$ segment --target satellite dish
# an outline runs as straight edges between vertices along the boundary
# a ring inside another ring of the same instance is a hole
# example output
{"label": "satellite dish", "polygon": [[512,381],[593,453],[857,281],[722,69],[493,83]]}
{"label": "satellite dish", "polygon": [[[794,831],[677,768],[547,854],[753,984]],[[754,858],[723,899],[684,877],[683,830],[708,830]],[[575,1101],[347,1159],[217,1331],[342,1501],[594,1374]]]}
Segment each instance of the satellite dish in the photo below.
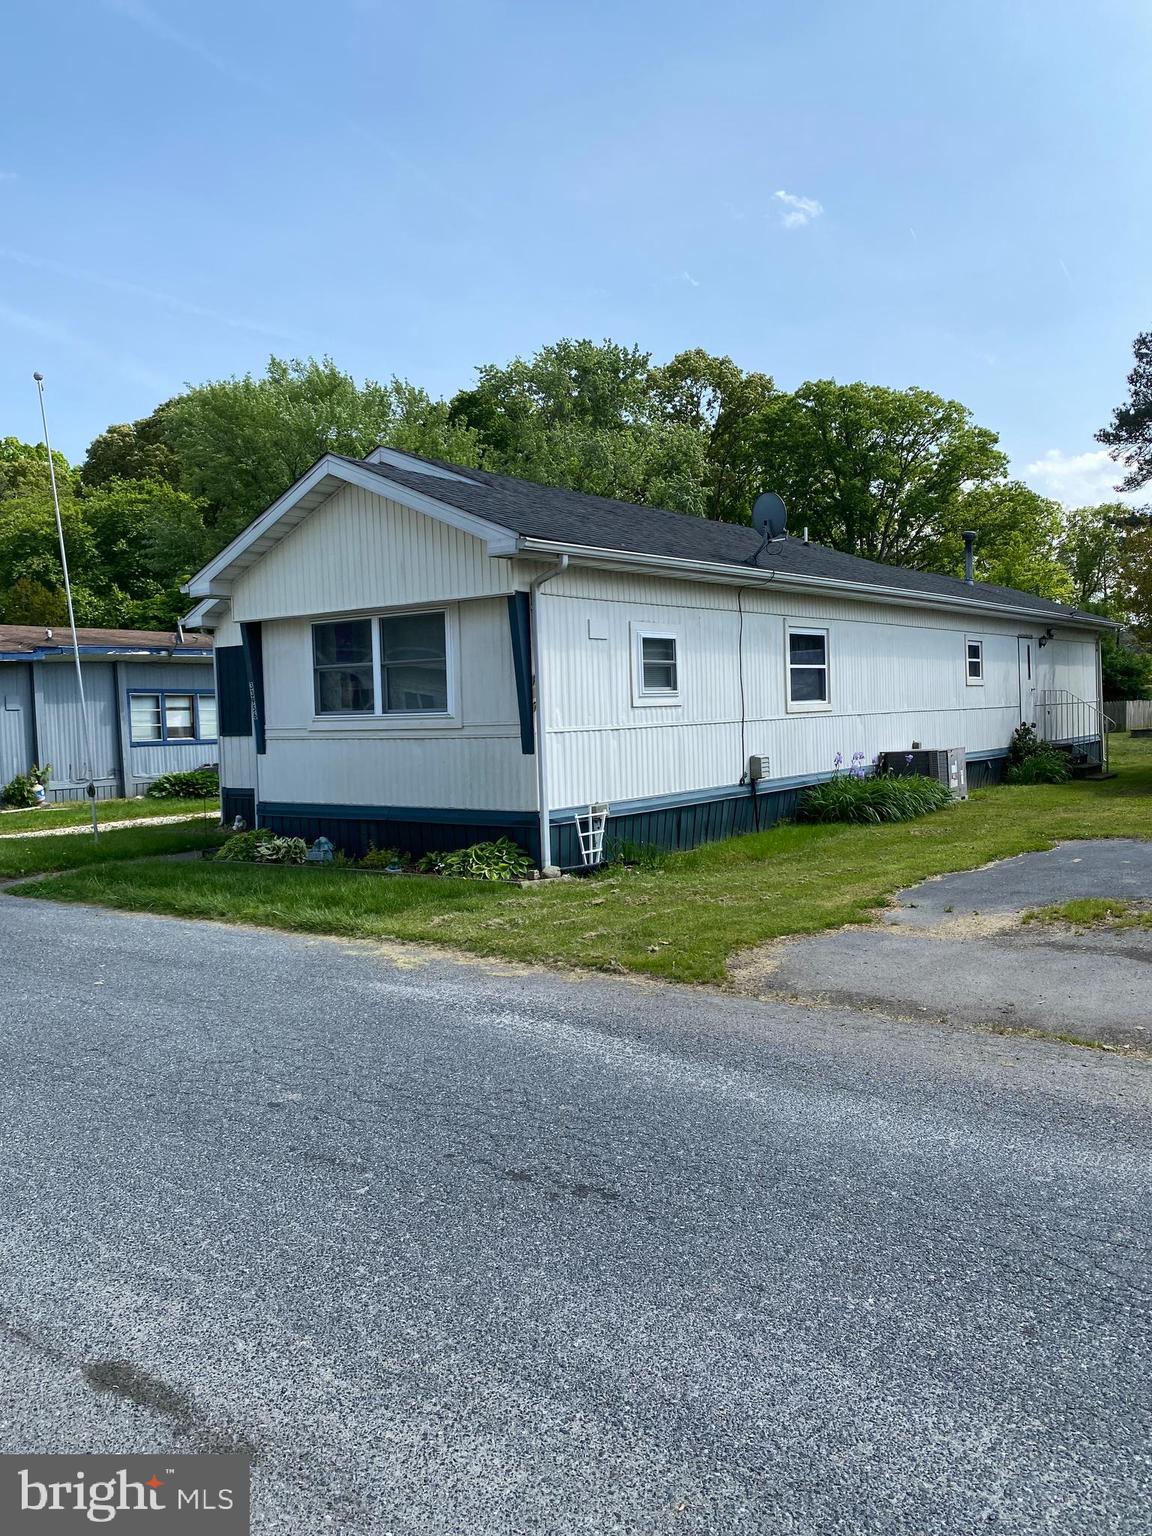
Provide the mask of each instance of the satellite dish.
{"label": "satellite dish", "polygon": [[781,497],[775,492],[764,492],[757,497],[752,508],[752,524],[766,542],[784,535],[787,523],[787,510]]}

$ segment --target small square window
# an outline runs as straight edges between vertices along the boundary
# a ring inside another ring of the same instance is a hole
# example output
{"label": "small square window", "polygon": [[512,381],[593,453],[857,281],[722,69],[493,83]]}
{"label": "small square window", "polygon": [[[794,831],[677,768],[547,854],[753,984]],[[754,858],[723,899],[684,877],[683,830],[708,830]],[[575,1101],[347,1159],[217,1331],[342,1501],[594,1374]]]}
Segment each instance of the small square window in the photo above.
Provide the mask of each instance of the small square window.
{"label": "small square window", "polygon": [[642,690],[646,693],[675,693],[677,689],[676,639],[670,636],[645,636],[641,636]]}
{"label": "small square window", "polygon": [[966,680],[969,685],[983,683],[983,642],[968,640],[966,644]]}
{"label": "small square window", "polygon": [[676,706],[680,705],[678,643],[677,636],[666,631],[647,630],[634,624],[631,628],[632,655],[631,672],[632,706]]}
{"label": "small square window", "polygon": [[203,740],[216,740],[218,735],[218,729],[216,699],[214,694],[201,694],[198,699],[198,708],[199,738]]}

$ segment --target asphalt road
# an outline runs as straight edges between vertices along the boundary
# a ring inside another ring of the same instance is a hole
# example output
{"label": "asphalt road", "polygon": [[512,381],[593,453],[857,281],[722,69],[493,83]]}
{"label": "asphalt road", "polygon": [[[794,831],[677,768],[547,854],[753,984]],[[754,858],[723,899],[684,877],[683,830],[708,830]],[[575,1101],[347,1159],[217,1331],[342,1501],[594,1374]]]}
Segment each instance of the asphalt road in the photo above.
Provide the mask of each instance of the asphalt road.
{"label": "asphalt road", "polygon": [[253,1450],[257,1531],[384,1536],[652,1533],[1100,1533],[1147,1536],[1152,1498],[1152,1351],[1149,1344],[1150,1068],[1098,1052],[782,1003],[385,956],[375,949],[0,898],[0,1450]]}

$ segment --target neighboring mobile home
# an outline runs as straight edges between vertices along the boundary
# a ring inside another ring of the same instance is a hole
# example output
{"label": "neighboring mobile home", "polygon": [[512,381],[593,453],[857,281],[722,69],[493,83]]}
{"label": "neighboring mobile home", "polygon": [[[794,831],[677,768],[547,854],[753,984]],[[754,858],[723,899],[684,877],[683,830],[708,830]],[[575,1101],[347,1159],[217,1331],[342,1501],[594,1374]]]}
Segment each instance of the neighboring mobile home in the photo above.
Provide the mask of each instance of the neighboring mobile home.
{"label": "neighboring mobile home", "polygon": [[52,764],[48,800],[81,798],[92,781],[100,798],[140,795],[159,775],[218,761],[211,635],[83,628],[77,630],[93,757],[89,762],[70,627],[0,625],[0,787],[35,765]]}
{"label": "neighboring mobile home", "polygon": [[1021,720],[1040,721],[1044,734],[1100,750],[1099,618],[1025,593],[863,561],[789,536],[764,545],[755,530],[551,488],[380,448],[363,461],[328,454],[198,574],[186,589],[199,601],[188,621],[215,632],[224,815],[362,851],[370,841],[416,853],[509,834],[549,865],[580,864],[576,817],[595,802],[608,805],[608,836],[681,847],[766,824],[794,805],[798,789],[830,776],[839,757],[963,747],[974,784],[999,777],[1013,729]]}

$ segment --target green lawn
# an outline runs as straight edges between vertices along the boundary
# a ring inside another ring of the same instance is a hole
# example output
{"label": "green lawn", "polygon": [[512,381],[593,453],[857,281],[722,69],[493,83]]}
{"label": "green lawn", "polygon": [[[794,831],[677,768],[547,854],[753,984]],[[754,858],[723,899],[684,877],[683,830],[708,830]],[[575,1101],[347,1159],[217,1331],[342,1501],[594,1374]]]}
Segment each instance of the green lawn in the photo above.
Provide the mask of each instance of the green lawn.
{"label": "green lawn", "polygon": [[1106,782],[996,789],[975,793],[968,802],[913,823],[885,826],[787,825],[669,858],[662,868],[641,871],[613,870],[591,879],[509,889],[480,883],[366,876],[334,870],[148,864],[84,869],[29,888],[27,895],[346,936],[431,941],[510,959],[640,972],[682,981],[721,981],[732,953],[784,935],[812,932],[863,919],[897,890],[932,875],[979,866],[991,860],[1050,847],[1058,839],[1113,836],[1152,837],[1152,741],[1113,737],[1113,756],[1120,777]]}
{"label": "green lawn", "polygon": [[[112,865],[125,859],[141,859],[196,849],[220,842],[221,836],[214,824],[196,820],[162,826],[127,828],[101,833],[98,840],[84,834],[29,838],[11,837],[0,839],[0,879],[53,871],[90,869],[98,865]],[[161,864],[155,867],[164,870],[170,867]]]}
{"label": "green lawn", "polygon": [[[90,824],[91,814],[88,800],[58,803],[38,810],[0,811],[0,837],[15,835],[28,831]],[[169,816],[203,816],[204,801],[168,798],[148,799],[103,799],[97,802],[98,824],[148,817]],[[214,797],[208,801],[208,813],[217,820],[219,815],[219,801]]]}

